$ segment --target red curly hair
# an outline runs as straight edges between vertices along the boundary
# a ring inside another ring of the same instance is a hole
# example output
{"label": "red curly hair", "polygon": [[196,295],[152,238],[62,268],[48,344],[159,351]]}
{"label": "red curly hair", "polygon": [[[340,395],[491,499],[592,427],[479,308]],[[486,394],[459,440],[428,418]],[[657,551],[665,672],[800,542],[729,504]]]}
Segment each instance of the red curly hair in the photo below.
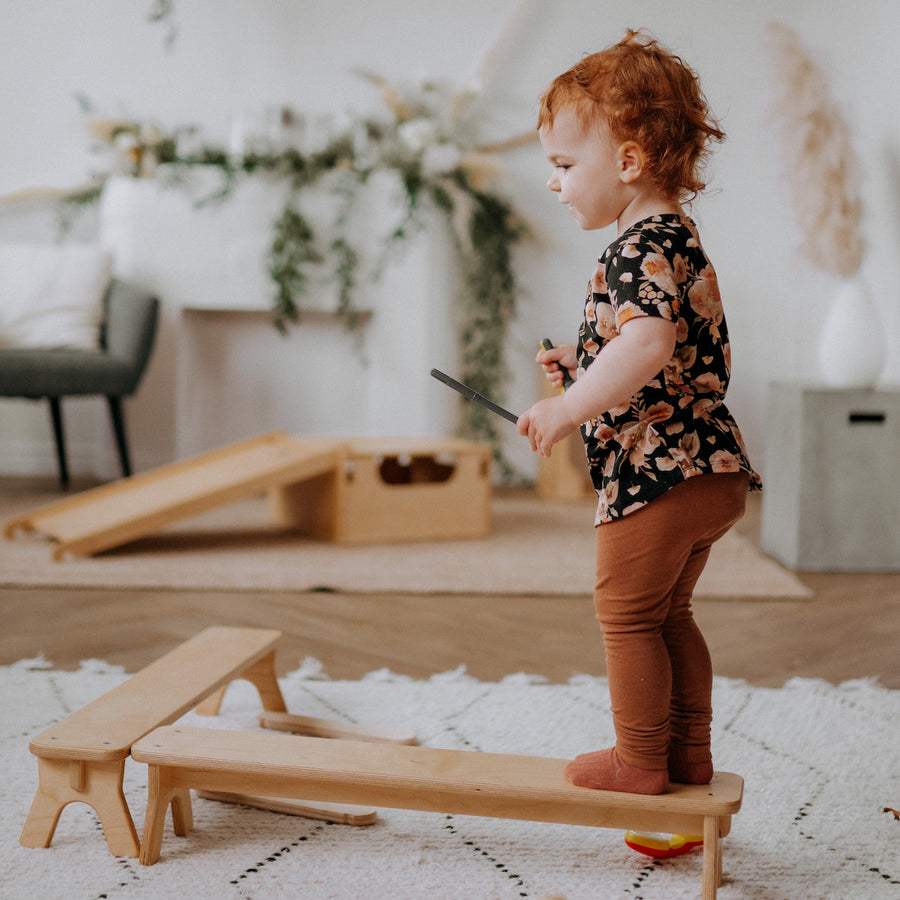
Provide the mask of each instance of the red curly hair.
{"label": "red curly hair", "polygon": [[607,125],[615,141],[634,141],[644,153],[644,169],[656,189],[669,200],[690,201],[706,188],[701,173],[711,151],[710,141],[724,141],[725,135],[712,116],[697,75],[686,63],[642,30],[629,30],[622,40],[606,49],[589,55],[554,80],[541,98],[537,129],[551,128],[556,113],[562,108],[573,107],[582,125],[589,128],[600,117]]}

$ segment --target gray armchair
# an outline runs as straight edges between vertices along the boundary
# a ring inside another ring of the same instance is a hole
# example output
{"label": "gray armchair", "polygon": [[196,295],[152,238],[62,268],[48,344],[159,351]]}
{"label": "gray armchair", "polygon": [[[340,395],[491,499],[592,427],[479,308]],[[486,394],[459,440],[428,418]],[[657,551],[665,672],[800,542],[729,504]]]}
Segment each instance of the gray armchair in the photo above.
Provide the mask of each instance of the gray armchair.
{"label": "gray armchair", "polygon": [[0,347],[0,396],[49,400],[61,485],[66,488],[69,482],[61,404],[62,397],[80,395],[103,395],[107,400],[123,475],[132,474],[122,404],[122,399],[135,393],[151,355],[159,316],[159,301],[144,291],[119,281],[113,281],[104,299],[104,315],[99,349]]}

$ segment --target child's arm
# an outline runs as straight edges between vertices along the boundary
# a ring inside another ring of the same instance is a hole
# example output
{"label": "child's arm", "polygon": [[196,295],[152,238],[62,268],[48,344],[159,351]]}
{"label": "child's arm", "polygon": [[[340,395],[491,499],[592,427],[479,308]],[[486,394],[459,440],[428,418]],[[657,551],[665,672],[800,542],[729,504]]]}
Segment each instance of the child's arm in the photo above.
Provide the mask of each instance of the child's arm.
{"label": "child's arm", "polygon": [[583,423],[625,403],[663,369],[675,350],[676,326],[672,321],[655,317],[637,317],[626,322],[617,336],[606,344],[596,358],[576,382],[565,394],[538,402],[518,418],[518,432],[528,437],[532,450],[549,457],[553,445],[569,435]]}

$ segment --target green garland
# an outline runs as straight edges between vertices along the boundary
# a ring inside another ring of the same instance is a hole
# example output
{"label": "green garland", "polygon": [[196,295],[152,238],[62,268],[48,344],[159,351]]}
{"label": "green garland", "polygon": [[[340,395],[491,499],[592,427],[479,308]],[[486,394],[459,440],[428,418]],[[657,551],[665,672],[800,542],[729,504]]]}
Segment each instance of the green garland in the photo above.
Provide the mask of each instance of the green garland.
{"label": "green garland", "polygon": [[[426,171],[421,150],[410,151],[397,141],[397,128],[369,120],[359,124],[370,146],[378,147],[370,162],[362,163],[351,135],[338,136],[317,152],[304,153],[293,148],[277,153],[248,153],[236,158],[216,148],[202,148],[190,156],[179,156],[175,139],[161,139],[151,147],[139,147],[137,156],[150,151],[158,164],[167,164],[168,182],[178,184],[187,170],[198,167],[218,169],[222,177],[220,187],[198,204],[225,201],[241,179],[262,174],[283,180],[286,188],[285,206],[274,225],[268,256],[268,273],[273,283],[273,323],[283,333],[302,319],[303,304],[313,270],[322,273],[336,285],[338,313],[344,316],[348,328],[358,333],[362,320],[355,298],[361,260],[347,232],[348,219],[361,190],[376,170],[394,170],[403,188],[400,222],[384,240],[373,275],[378,276],[397,250],[426,226],[430,211],[435,210],[450,220],[460,274],[459,314],[460,378],[484,396],[502,399],[509,375],[504,349],[510,323],[516,314],[516,289],[512,258],[513,246],[526,235],[524,227],[507,201],[482,189],[463,164],[438,172]],[[459,433],[467,438],[491,442],[504,480],[516,476],[499,451],[501,434],[494,416],[480,406],[462,401]],[[333,238],[325,245],[300,208],[300,200],[305,189],[325,183],[334,195]],[[88,190],[70,198],[72,204],[81,205],[97,197],[103,189],[103,177]],[[467,234],[457,234],[451,224],[459,219],[457,204],[464,201],[469,216]]]}
{"label": "green garland", "polygon": [[[461,366],[464,381],[477,392],[487,397],[499,397],[503,395],[509,374],[505,354],[508,327],[516,312],[516,289],[512,258],[512,248],[522,235],[522,227],[517,221],[510,206],[503,200],[472,188],[461,178],[458,186],[471,193],[475,206],[469,225],[469,250],[460,252],[464,282],[461,300],[464,314],[460,330]],[[479,404],[469,404],[462,434],[475,438],[488,440],[496,447],[500,440],[496,417]],[[504,475],[508,477],[513,473],[504,468]],[[498,461],[505,467],[505,462],[498,456]]]}
{"label": "green garland", "polygon": [[[405,189],[406,216],[389,237],[381,263],[385,264],[393,248],[423,226],[424,199],[452,219],[457,209],[453,194],[463,194],[471,205],[467,236],[453,235],[461,274],[460,317],[461,378],[475,390],[488,397],[502,397],[509,376],[504,350],[509,326],[516,313],[516,291],[511,249],[526,233],[510,204],[478,187],[462,164],[436,174],[425,171],[423,147],[410,151],[398,138],[402,126],[425,119],[437,128],[430,138],[441,144],[467,145],[465,111],[474,96],[465,90],[454,97],[443,115],[428,102],[434,99],[434,85],[424,84],[424,100],[402,97],[382,76],[361,73],[379,88],[396,121],[390,124],[372,121],[361,122],[369,142],[380,145],[379,164],[357,167],[353,138],[346,136],[333,141],[323,151],[306,155],[292,149],[276,155],[248,154],[236,162],[220,151],[204,149],[196,158],[178,159],[175,141],[163,141],[152,148],[160,162],[220,167],[225,179],[214,200],[228,196],[238,175],[263,171],[286,177],[289,191],[282,213],[274,225],[267,270],[275,286],[273,305],[275,326],[282,334],[302,317],[302,301],[308,285],[310,267],[330,266],[338,297],[336,312],[344,316],[349,330],[357,331],[362,320],[354,298],[360,259],[343,230],[357,192],[377,167],[396,169]],[[326,249],[319,247],[315,230],[299,209],[301,191],[337,170],[342,176],[334,190],[340,199],[335,220],[337,235]],[[517,477],[499,451],[501,437],[495,417],[477,403],[463,403],[460,435],[492,443],[505,481]],[[146,20],[166,28],[165,47],[172,51],[177,37],[174,0],[152,0]],[[99,195],[100,188],[71,198],[74,204],[83,205]]]}

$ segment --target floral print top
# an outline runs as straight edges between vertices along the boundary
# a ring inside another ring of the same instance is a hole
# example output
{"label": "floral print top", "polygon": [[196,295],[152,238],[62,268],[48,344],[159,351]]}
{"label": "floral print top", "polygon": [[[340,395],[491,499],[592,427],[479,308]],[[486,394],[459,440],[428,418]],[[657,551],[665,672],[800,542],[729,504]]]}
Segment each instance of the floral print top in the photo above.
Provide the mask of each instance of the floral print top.
{"label": "floral print top", "polygon": [[597,525],[630,514],[691,476],[707,473],[749,472],[751,490],[761,490],[761,480],[750,464],[738,426],[723,402],[730,376],[730,346],[715,272],[701,245],[696,225],[690,218],[668,213],[636,222],[606,249],[589,284],[577,350],[580,375],[627,321],[638,316],[660,316],[677,324],[675,352],[662,371],[627,402],[582,425],[592,482],[599,496]]}

